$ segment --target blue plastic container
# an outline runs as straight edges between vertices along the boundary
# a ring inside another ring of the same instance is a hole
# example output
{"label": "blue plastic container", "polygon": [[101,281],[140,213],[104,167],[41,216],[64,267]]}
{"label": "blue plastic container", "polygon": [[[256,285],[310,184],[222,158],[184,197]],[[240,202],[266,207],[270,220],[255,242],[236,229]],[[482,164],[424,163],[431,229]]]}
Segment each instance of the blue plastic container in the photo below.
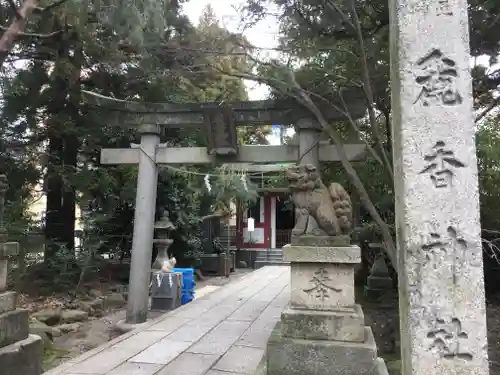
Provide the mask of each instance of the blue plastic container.
{"label": "blue plastic container", "polygon": [[190,302],[194,299],[194,294],[196,283],[194,277],[194,268],[174,268],[171,272],[177,272],[182,274],[182,284],[181,303],[182,305],[186,304]]}

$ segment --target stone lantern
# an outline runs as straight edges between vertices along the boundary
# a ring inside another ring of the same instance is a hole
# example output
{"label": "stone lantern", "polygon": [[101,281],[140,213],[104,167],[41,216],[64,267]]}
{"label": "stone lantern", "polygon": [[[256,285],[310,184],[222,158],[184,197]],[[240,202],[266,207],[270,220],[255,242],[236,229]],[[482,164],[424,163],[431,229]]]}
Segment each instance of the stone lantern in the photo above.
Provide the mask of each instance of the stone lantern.
{"label": "stone lantern", "polygon": [[176,228],[169,218],[169,214],[168,211],[164,211],[161,216],[159,220],[155,223],[154,227],[156,232],[156,237],[153,241],[153,244],[157,246],[158,250],[158,254],[152,267],[153,270],[158,270],[162,268],[163,263],[169,259],[168,252],[168,248],[173,242],[173,240],[169,238],[170,232],[176,229]]}
{"label": "stone lantern", "polygon": [[181,302],[182,274],[178,272],[174,273],[170,271],[175,266],[175,262],[169,263],[168,249],[174,240],[169,237],[171,231],[176,229],[169,217],[168,211],[164,211],[159,220],[155,223],[156,237],[153,242],[158,248],[158,254],[152,267],[152,274],[151,307],[151,311],[167,311],[180,306]]}

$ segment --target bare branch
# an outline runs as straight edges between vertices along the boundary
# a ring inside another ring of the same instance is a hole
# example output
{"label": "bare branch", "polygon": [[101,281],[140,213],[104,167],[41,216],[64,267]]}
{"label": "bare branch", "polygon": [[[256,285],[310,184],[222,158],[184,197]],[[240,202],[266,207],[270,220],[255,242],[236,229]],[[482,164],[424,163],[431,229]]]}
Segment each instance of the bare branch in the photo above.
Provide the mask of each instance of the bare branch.
{"label": "bare branch", "polygon": [[372,90],[370,76],[365,48],[364,40],[361,27],[361,24],[354,5],[354,1],[352,1],[352,15],[360,49],[360,56],[362,71],[363,85],[368,102],[368,112],[374,139],[377,145],[383,161],[391,180],[394,178],[393,173],[392,164],[389,159],[386,151],[383,145],[377,124],[374,107],[374,102],[375,102]]}
{"label": "bare branch", "polygon": [[38,0],[25,0],[18,12],[18,17],[15,18],[11,23],[0,39],[0,66],[2,66],[11,50],[12,50],[17,40],[20,35],[24,30],[26,26],[27,18],[32,14],[38,3]]}
{"label": "bare branch", "polygon": [[[0,39],[0,66],[2,66],[15,45],[19,37],[30,35],[24,32],[28,18],[38,9],[39,0],[25,0],[17,12],[17,16],[5,31]],[[68,0],[59,0],[43,9],[46,11],[61,5]],[[11,2],[14,0],[8,0]]]}
{"label": "bare branch", "polygon": [[475,118],[475,123],[479,122],[482,119],[491,112],[494,108],[500,104],[500,96],[499,96],[486,108]]}
{"label": "bare branch", "polygon": [[[47,34],[30,33],[20,32],[18,34],[19,37],[30,37],[42,39],[47,39],[53,37],[62,33],[62,30],[58,30],[60,31],[57,31]],[[0,26],[0,30],[5,31],[9,30],[8,29],[8,27],[2,26]]]}
{"label": "bare branch", "polygon": [[488,240],[484,238],[481,238],[481,242],[486,246],[483,246],[483,251],[491,258],[489,259],[494,259],[499,265],[500,263],[500,248],[492,241]]}

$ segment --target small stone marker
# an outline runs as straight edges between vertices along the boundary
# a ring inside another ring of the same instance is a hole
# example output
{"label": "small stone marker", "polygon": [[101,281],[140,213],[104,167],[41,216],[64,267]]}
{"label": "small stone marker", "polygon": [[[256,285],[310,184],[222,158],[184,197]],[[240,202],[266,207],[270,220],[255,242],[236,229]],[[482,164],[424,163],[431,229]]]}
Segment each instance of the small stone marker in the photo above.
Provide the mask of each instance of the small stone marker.
{"label": "small stone marker", "polygon": [[151,311],[166,311],[175,309],[181,305],[182,273],[174,272],[169,272],[165,273],[161,271],[153,272],[152,279]]}
{"label": "small stone marker", "polygon": [[388,267],[384,257],[384,244],[369,244],[369,247],[378,249],[374,262],[370,270],[370,274],[367,278],[367,284],[365,287],[365,295],[368,300],[377,301],[385,295],[390,293],[394,289],[393,285],[393,281],[390,275]]}
{"label": "small stone marker", "polygon": [[459,374],[477,375],[488,374],[487,339],[477,172],[471,80],[469,69],[470,60],[467,6],[467,0],[411,1],[391,0],[391,46],[393,129],[397,232],[398,236],[402,363],[404,375]]}
{"label": "small stone marker", "polygon": [[7,188],[6,177],[0,174],[0,373],[3,375],[40,375],[43,371],[42,367],[43,347],[43,340],[38,336],[29,334],[29,316],[27,310],[20,309],[16,309],[17,296],[15,292],[10,292],[6,291],[7,281],[7,262],[8,256],[17,253],[18,249],[18,243],[6,243],[7,235],[4,221],[5,199],[5,195]]}

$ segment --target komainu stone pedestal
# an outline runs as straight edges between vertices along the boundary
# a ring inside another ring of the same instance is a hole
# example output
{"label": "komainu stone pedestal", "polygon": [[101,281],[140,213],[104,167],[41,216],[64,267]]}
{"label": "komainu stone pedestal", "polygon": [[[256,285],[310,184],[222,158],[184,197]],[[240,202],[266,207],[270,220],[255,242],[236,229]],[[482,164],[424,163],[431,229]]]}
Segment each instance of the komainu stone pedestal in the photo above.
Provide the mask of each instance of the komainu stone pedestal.
{"label": "komainu stone pedestal", "polygon": [[42,365],[43,355],[43,340],[38,336],[29,334],[28,310],[16,309],[16,293],[12,292],[4,292],[0,294],[0,374],[5,375],[39,375],[43,373]]}
{"label": "komainu stone pedestal", "polygon": [[354,283],[354,266],[360,262],[360,250],[358,246],[326,247],[285,245],[283,258],[291,263],[291,295],[290,306],[282,313],[281,321],[275,328],[268,342],[267,351],[267,375],[369,375],[376,374],[377,348],[371,329],[364,326],[364,317],[361,307],[355,304]]}

